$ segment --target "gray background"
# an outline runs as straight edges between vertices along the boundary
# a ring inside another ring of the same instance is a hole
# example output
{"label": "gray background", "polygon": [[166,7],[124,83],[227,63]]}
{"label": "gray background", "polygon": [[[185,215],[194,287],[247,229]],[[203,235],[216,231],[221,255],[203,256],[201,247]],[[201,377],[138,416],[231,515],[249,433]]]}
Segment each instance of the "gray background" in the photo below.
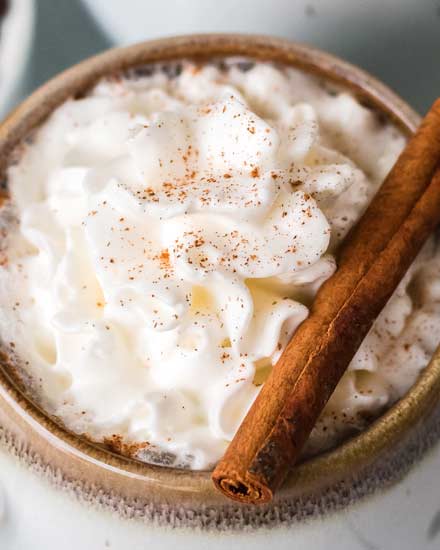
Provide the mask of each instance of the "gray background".
{"label": "gray background", "polygon": [[[328,2],[317,0],[305,1],[300,0],[303,19],[299,38],[335,53],[373,73],[388,84],[421,113],[425,112],[436,96],[440,96],[440,0],[403,0],[399,1],[384,0],[380,3],[372,0],[346,0],[344,13],[330,13]],[[22,96],[26,95],[50,77],[78,61],[112,46],[112,42],[91,16],[80,0],[36,0],[37,12],[36,32],[30,67]],[[180,23],[170,17],[166,26],[167,34],[174,34]],[[290,24],[294,28],[294,22],[284,21],[283,35],[289,35]],[[230,26],[231,30],[238,30],[232,13]],[[291,33],[291,39],[298,35],[298,25]],[[145,38],[149,38],[146,24]],[[245,5],[238,0],[237,7]],[[163,23],[157,18],[157,26]],[[145,0],[153,5],[154,0]]]}
{"label": "gray background", "polygon": [[111,42],[98,27],[83,5],[79,0],[36,0],[36,24],[35,35],[28,73],[23,90],[22,97],[27,95],[50,78],[66,68],[94,54],[113,46]]}

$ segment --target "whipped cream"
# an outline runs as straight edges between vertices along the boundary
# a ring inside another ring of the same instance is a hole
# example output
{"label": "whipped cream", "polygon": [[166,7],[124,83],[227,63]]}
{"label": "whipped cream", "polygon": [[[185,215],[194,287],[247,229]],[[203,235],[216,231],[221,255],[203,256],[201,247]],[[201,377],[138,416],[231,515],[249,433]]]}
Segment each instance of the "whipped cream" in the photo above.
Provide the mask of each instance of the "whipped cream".
{"label": "whipped cream", "polygon": [[[146,461],[196,469],[210,468],[221,456],[293,332],[305,318],[317,289],[337,268],[332,253],[365,208],[404,145],[404,138],[345,92],[328,86],[294,69],[228,59],[222,63],[198,66],[188,62],[101,81],[85,98],[65,102],[50,117],[23,149],[18,163],[9,169],[8,180],[12,201],[3,211],[9,234],[4,264],[0,269],[0,331],[4,342],[42,405],[74,431]],[[426,364],[440,335],[439,257],[431,241],[376,323],[328,405],[309,443],[313,453],[332,445],[349,430],[359,428],[406,392]]]}

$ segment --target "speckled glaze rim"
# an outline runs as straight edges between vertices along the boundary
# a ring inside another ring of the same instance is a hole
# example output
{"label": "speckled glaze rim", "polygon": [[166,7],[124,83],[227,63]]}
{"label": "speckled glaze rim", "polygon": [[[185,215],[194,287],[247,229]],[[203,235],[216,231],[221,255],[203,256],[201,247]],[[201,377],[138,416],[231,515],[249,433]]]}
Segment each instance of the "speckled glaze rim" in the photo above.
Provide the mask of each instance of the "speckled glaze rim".
{"label": "speckled glaze rim", "polygon": [[[294,66],[340,84],[351,90],[365,104],[388,117],[408,136],[413,132],[419,121],[418,115],[388,88],[365,72],[331,55],[307,46],[265,36],[208,34],[178,37],[147,42],[124,48],[114,49],[89,59],[62,73],[37,90],[8,117],[0,127],[0,173],[4,173],[14,148],[60,104],[69,97],[80,96],[101,77],[122,70],[152,62],[188,58],[207,59],[219,56],[247,56],[263,60],[270,60]],[[45,463],[62,472],[66,479],[77,480],[126,499],[139,499],[160,504],[186,506],[191,508],[224,507],[227,503],[226,499],[214,490],[209,472],[192,472],[143,464],[114,454],[66,431],[49,418],[23,394],[8,374],[7,365],[0,365],[0,426],[13,435]],[[405,397],[389,410],[366,431],[334,450],[303,463],[294,469],[276,499],[300,498],[313,492],[319,491],[361,472],[398,445],[432,410],[440,394],[440,357],[438,353]]]}

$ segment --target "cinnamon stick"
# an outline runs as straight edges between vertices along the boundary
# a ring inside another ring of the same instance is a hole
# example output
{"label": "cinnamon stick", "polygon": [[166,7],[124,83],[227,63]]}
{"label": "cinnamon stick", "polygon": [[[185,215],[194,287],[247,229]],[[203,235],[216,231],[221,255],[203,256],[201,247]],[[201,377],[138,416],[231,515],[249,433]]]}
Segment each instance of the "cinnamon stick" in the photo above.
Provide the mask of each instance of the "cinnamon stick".
{"label": "cinnamon stick", "polygon": [[227,497],[245,503],[264,503],[270,501],[297,459],[320,414],[372,324],[389,299],[423,244],[440,220],[440,98],[434,104],[418,130],[409,142],[360,221],[347,237],[338,256],[338,270],[319,290],[307,319],[300,325],[275,366],[223,457],[212,474],[213,483]]}

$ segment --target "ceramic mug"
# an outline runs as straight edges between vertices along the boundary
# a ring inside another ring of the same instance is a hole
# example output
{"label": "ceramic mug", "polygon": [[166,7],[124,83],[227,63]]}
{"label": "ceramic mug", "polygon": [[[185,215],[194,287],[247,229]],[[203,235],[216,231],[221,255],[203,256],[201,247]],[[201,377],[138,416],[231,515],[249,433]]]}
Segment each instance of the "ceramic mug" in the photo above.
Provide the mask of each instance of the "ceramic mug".
{"label": "ceramic mug", "polygon": [[[43,472],[56,484],[80,494],[83,499],[117,510],[126,517],[149,517],[164,523],[222,527],[259,526],[289,521],[344,505],[378,487],[393,481],[414,459],[414,439],[434,409],[440,390],[440,357],[436,355],[407,394],[366,430],[333,450],[306,461],[295,467],[272,503],[261,507],[252,507],[229,502],[215,490],[210,479],[210,472],[182,470],[151,465],[117,455],[103,447],[70,432],[42,411],[26,394],[12,375],[5,361],[0,366],[0,441],[32,468]],[[59,105],[68,98],[81,96],[101,78],[120,71],[154,62],[190,58],[201,60],[222,56],[246,56],[259,60],[269,60],[299,68],[348,89],[364,104],[395,124],[408,137],[419,124],[419,116],[388,88],[363,71],[331,55],[307,46],[269,37],[246,35],[194,35],[147,42],[128,47],[111,50],[83,62],[59,75],[38,90],[11,114],[0,128],[0,173],[4,176],[15,148]],[[417,453],[427,447],[425,439],[417,436]],[[437,431],[430,429],[431,440],[440,429],[436,426]]]}

